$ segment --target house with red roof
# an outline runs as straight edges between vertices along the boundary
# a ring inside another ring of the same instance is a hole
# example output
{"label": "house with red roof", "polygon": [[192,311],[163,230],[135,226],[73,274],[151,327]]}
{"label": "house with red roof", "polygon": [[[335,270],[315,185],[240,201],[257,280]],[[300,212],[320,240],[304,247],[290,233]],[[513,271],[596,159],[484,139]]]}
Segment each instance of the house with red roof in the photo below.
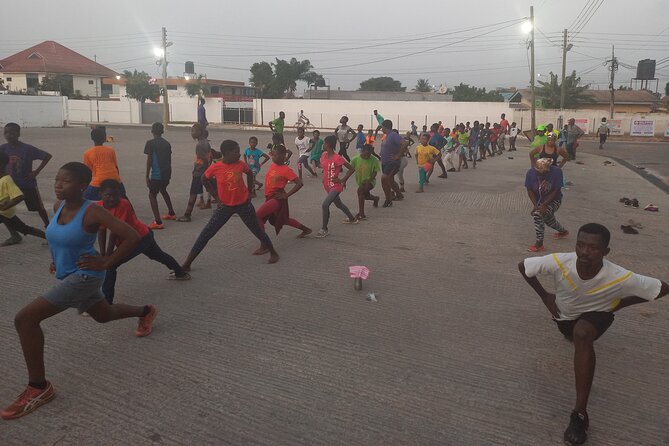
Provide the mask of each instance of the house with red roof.
{"label": "house with red roof", "polygon": [[57,75],[66,81],[71,83],[71,89],[75,95],[81,96],[98,97],[103,96],[102,78],[117,76],[116,72],[54,41],[46,41],[0,60],[0,77],[4,82],[4,87],[12,92],[26,94],[36,94],[44,77],[48,75],[53,76]]}

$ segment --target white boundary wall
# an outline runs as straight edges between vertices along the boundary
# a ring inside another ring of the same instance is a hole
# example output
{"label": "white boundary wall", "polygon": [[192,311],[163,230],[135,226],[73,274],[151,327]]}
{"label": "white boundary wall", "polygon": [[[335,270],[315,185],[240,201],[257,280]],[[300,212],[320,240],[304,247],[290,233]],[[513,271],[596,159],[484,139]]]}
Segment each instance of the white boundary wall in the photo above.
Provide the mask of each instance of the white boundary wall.
{"label": "white boundary wall", "polygon": [[[636,120],[643,119],[655,121],[655,136],[658,137],[664,136],[669,122],[669,114],[663,113],[614,113],[614,120],[622,120],[621,127],[625,135],[629,135],[632,120]],[[588,134],[595,134],[601,122],[601,118],[605,117],[610,120],[608,111],[589,109],[581,109],[579,110],[565,110],[562,114],[564,124],[569,118],[582,119],[588,119]],[[536,111],[536,120],[537,124],[557,123],[561,113],[559,110],[549,110],[541,109]],[[530,110],[514,110],[512,115],[515,122],[521,127],[522,120],[522,130],[530,129],[530,125],[531,119]]]}
{"label": "white boundary wall", "polygon": [[[373,115],[374,108],[386,119],[392,120],[395,127],[402,130],[409,130],[412,119],[420,129],[424,125],[428,126],[440,120],[448,127],[452,127],[454,123],[481,121],[497,122],[502,113],[506,113],[508,118],[512,116],[512,111],[505,102],[430,102],[341,100],[262,99],[264,126],[282,111],[286,112],[286,126],[293,126],[297,120],[298,113],[301,109],[316,128],[335,128],[343,115],[349,116],[349,125],[354,128],[361,123],[366,129],[376,128],[377,122]],[[261,125],[261,99],[254,99],[254,124]]]}
{"label": "white boundary wall", "polygon": [[132,100],[111,101],[93,100],[81,100],[67,99],[68,108],[67,112],[68,122],[79,123],[90,123],[95,122],[106,123],[138,124],[141,123],[141,105],[138,101]]}
{"label": "white boundary wall", "polygon": [[13,95],[0,95],[0,123],[4,125],[9,122],[14,122],[24,127],[61,127],[65,124],[66,118],[67,98],[56,96],[35,96]]}

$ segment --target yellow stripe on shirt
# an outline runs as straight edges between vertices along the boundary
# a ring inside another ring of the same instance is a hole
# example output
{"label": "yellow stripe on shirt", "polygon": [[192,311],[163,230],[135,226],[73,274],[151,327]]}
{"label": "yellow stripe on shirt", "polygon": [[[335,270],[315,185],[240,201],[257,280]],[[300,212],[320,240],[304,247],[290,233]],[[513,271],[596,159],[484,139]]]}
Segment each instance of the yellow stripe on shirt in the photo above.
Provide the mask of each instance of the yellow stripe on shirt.
{"label": "yellow stripe on shirt", "polygon": [[615,285],[624,281],[631,277],[633,273],[630,270],[628,273],[621,277],[603,285],[598,287],[591,290],[585,294],[590,295]]}
{"label": "yellow stripe on shirt", "polygon": [[577,289],[576,285],[570,277],[566,269],[560,261],[555,253],[553,253],[552,256],[556,263],[559,267],[564,277],[572,287],[575,291]]}

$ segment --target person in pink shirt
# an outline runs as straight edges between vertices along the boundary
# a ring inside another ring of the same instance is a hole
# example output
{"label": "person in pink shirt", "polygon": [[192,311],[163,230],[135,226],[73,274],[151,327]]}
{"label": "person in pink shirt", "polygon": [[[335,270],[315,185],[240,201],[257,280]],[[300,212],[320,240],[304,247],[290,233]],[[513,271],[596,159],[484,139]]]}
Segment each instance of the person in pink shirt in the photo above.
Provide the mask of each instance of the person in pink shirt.
{"label": "person in pink shirt", "polygon": [[510,126],[509,122],[506,118],[504,113],[501,114],[501,119],[499,123],[500,127],[500,134],[498,140],[498,146],[500,151],[505,151],[505,140],[509,132]]}
{"label": "person in pink shirt", "polygon": [[[323,152],[320,162],[323,169],[323,183],[325,190],[328,194],[322,204],[322,214],[323,220],[322,227],[315,237],[324,238],[329,235],[328,226],[330,215],[330,207],[332,203],[346,214],[348,219],[343,221],[343,223],[350,224],[356,224],[359,222],[350,211],[346,205],[341,201],[340,195],[343,191],[347,180],[352,176],[355,170],[343,157],[335,152],[337,137],[332,134],[324,139]],[[343,166],[349,170],[343,178],[338,178]]]}

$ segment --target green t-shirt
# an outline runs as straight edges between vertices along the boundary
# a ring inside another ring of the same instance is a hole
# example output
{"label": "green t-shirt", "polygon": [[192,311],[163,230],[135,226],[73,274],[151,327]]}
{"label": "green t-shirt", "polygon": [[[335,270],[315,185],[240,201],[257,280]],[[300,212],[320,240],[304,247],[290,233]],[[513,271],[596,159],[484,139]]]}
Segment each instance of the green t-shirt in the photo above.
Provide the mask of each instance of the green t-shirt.
{"label": "green t-shirt", "polygon": [[[324,140],[319,138],[319,140],[314,144],[313,144],[312,149],[309,153],[310,153],[310,159],[320,161],[321,155],[322,155],[323,147]],[[313,143],[313,140],[311,142]]]}
{"label": "green t-shirt", "polygon": [[458,138],[458,142],[462,145],[467,145],[469,142],[470,137],[469,133],[465,132],[461,133],[459,133]]}
{"label": "green t-shirt", "polygon": [[371,156],[367,159],[362,158],[360,155],[356,155],[349,163],[354,167],[355,171],[356,182],[360,187],[366,180],[371,180],[372,185],[375,185],[375,179],[372,179],[373,174],[380,171],[379,161],[375,156]]}
{"label": "green t-shirt", "polygon": [[280,118],[277,118],[272,121],[271,122],[274,128],[274,132],[279,134],[283,134],[284,128],[284,124],[285,120]]}
{"label": "green t-shirt", "polygon": [[379,125],[381,125],[385,119],[384,120],[383,116],[378,113],[377,112],[376,118]]}
{"label": "green t-shirt", "polygon": [[535,135],[534,140],[531,142],[530,147],[533,148],[540,146],[542,146],[546,144],[548,139],[546,135]]}

